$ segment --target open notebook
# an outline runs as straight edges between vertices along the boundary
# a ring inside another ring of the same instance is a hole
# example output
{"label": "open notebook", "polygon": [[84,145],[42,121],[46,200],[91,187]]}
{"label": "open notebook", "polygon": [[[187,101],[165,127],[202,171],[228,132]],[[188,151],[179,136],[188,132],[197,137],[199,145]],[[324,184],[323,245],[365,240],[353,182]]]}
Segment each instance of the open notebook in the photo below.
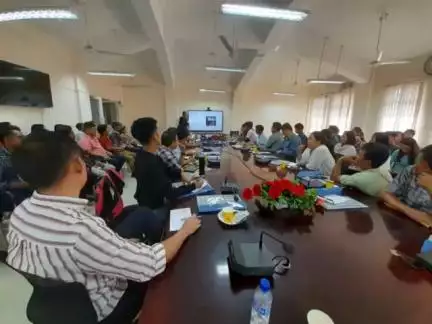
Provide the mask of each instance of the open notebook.
{"label": "open notebook", "polygon": [[350,197],[346,196],[333,195],[329,195],[324,197],[323,196],[324,202],[323,207],[328,210],[334,210],[355,209],[363,209],[368,208],[368,206]]}

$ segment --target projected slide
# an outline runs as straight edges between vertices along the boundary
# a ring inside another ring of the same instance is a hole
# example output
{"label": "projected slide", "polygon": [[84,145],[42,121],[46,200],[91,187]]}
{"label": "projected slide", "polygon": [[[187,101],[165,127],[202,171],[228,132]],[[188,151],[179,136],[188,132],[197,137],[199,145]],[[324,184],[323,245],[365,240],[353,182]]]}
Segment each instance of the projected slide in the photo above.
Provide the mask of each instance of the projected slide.
{"label": "projected slide", "polygon": [[223,132],[223,111],[203,111],[191,110],[188,112],[189,118],[189,130],[197,132]]}

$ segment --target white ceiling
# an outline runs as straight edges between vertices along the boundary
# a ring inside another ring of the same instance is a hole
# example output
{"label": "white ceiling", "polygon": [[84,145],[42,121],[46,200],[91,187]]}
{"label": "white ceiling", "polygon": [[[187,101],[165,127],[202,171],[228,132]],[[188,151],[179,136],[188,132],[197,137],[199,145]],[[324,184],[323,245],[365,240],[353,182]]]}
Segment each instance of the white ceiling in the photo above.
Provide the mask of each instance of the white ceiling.
{"label": "white ceiling", "polygon": [[[161,48],[156,45],[158,40],[153,29],[149,30],[142,7],[137,2],[146,2],[153,6],[155,20],[158,24],[160,36],[170,63],[169,69],[176,84],[186,84],[192,87],[234,89],[241,82],[242,76],[223,73],[205,71],[205,65],[216,65],[250,67],[244,80],[264,80],[278,87],[288,86],[293,80],[297,60],[301,58],[300,81],[316,76],[323,39],[329,37],[322,70],[322,77],[333,75],[340,45],[345,45],[339,73],[357,82],[368,81],[369,63],[376,57],[375,48],[378,31],[378,16],[385,9],[390,15],[385,25],[382,42],[385,59],[412,58],[432,51],[432,18],[432,0],[294,0],[290,7],[310,11],[311,15],[302,23],[278,22],[247,18],[222,16],[218,11],[222,0],[70,0],[1,0],[0,9],[18,8],[41,5],[71,6],[81,14],[79,22],[44,22],[37,25],[64,40],[77,49],[82,49],[88,41],[97,49],[126,54],[122,56],[97,54],[88,50],[85,55],[90,69],[99,70],[113,70],[146,74],[159,83],[168,77],[162,71],[166,62],[161,64]],[[236,50],[232,59],[219,38],[222,34]],[[84,11],[88,17],[87,28],[84,22]],[[280,6],[291,1],[278,0]],[[258,1],[240,0],[245,3]],[[272,0],[260,0],[267,3]]]}

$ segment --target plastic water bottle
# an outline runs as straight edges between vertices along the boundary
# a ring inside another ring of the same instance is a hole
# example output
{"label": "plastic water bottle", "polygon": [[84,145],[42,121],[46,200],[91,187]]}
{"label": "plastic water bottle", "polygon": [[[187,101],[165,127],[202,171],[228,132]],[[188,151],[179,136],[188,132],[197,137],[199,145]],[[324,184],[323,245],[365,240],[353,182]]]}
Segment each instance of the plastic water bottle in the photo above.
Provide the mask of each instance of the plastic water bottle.
{"label": "plastic water bottle", "polygon": [[432,235],[426,240],[425,240],[423,244],[421,249],[421,253],[425,253],[431,251],[432,251]]}
{"label": "plastic water bottle", "polygon": [[251,316],[250,324],[268,324],[270,319],[272,303],[273,299],[270,282],[265,278],[260,280],[260,283],[255,292],[252,305]]}

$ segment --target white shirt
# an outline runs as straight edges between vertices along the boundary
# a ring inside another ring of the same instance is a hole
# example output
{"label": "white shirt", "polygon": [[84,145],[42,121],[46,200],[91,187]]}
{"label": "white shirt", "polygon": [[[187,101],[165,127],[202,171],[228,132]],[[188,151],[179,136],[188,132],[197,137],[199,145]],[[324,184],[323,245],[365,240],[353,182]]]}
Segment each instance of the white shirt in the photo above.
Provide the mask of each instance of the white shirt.
{"label": "white shirt", "polygon": [[85,133],[79,130],[77,130],[73,133],[75,133],[75,138],[76,142],[80,142],[82,138],[86,135]]}
{"label": "white shirt", "polygon": [[341,143],[337,143],[334,148],[334,152],[335,154],[339,154],[345,156],[355,156],[358,154],[354,145],[347,144],[343,145]]}
{"label": "white shirt", "polygon": [[246,137],[251,143],[256,144],[257,142],[257,135],[255,131],[256,130],[251,129],[247,132]]}
{"label": "white shirt", "polygon": [[335,165],[335,160],[326,145],[320,145],[312,151],[308,148],[304,151],[301,157],[299,164],[304,165],[307,169],[314,170],[318,170],[325,176],[330,176],[332,170]]}
{"label": "white shirt", "polygon": [[86,210],[87,200],[75,198],[41,195],[35,191],[32,197],[26,200],[15,209],[11,216],[8,237],[9,244],[7,262],[12,268],[40,277],[69,282],[78,282],[85,286],[100,321],[110,314],[116,306],[127,288],[128,280],[139,282],[147,281],[164,271],[166,264],[165,250],[163,244],[157,244],[150,246],[130,242],[122,238],[109,229],[102,218],[89,214]]}

